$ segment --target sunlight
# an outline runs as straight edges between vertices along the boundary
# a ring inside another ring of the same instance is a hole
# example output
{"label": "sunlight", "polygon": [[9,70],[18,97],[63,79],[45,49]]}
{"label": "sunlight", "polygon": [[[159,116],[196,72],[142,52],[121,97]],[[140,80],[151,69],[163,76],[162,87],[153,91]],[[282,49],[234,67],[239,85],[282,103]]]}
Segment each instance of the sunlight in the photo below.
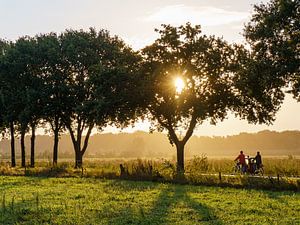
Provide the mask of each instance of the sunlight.
{"label": "sunlight", "polygon": [[176,93],[180,94],[184,88],[185,86],[185,84],[183,80],[181,79],[183,78],[177,77],[174,81],[175,87],[176,89]]}

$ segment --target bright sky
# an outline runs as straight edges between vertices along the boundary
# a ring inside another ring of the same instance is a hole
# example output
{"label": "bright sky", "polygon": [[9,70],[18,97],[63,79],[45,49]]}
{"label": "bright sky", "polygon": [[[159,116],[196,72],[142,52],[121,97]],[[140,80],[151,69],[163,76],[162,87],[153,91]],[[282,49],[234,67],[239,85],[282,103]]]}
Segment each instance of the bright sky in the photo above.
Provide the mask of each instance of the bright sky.
{"label": "bright sky", "polygon": [[[136,50],[150,43],[155,39],[156,35],[153,28],[159,28],[161,23],[166,23],[176,25],[180,25],[188,22],[201,25],[204,33],[223,37],[230,42],[243,42],[243,38],[241,34],[243,29],[243,24],[249,20],[252,9],[252,5],[261,2],[267,2],[267,0],[183,0],[152,0],[150,1],[142,0],[38,0],[0,0],[0,37],[5,39],[14,40],[23,35],[32,35],[54,31],[59,32],[69,28],[78,29],[87,29],[91,27],[108,29],[112,34],[116,34],[122,38]],[[260,125],[250,125],[245,121],[238,120],[231,116],[225,121],[214,126],[205,123],[198,127],[195,134],[200,135],[224,135],[237,134],[241,132],[254,132],[265,129],[278,130],[276,131],[289,130],[299,130],[300,126],[300,118],[298,115],[300,111],[300,103],[298,103],[288,95],[278,114],[276,122],[272,126]],[[127,129],[124,131],[131,131],[139,129],[148,130],[147,123],[142,124],[140,123],[133,129]],[[115,131],[111,127],[108,131]]]}

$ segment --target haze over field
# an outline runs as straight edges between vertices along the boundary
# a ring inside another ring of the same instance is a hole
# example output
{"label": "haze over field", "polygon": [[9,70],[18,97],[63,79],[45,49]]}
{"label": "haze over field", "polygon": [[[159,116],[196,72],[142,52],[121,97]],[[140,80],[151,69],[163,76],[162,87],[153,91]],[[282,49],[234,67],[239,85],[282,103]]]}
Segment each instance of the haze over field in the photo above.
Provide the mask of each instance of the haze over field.
{"label": "haze over field", "polygon": [[[300,156],[300,131],[271,132],[266,130],[258,133],[242,133],[237,135],[222,137],[216,137],[193,136],[187,145],[186,152],[186,157],[191,157],[197,155],[205,154],[209,157],[219,158],[226,157],[234,157],[240,150],[244,150],[246,154],[253,156],[258,149],[265,156],[287,157],[289,155]],[[126,133],[114,134],[98,134],[91,137],[88,149],[85,157],[90,158],[141,158],[145,157],[150,158],[171,158],[175,157],[176,153],[175,147],[172,148],[167,139],[166,135],[158,133],[151,134],[144,132],[136,132],[131,134]],[[52,137],[46,135],[42,136],[38,136],[36,141],[37,153],[37,158],[47,159],[51,160],[52,154],[53,142]],[[69,158],[73,159],[74,153],[72,143],[69,135],[63,135],[59,143],[60,150],[59,153],[59,158]],[[9,157],[10,148],[8,139],[0,142],[0,152],[2,156]],[[30,138],[26,137],[26,147],[30,148]],[[17,156],[20,151],[18,144],[17,146]]]}
{"label": "haze over field", "polygon": [[[0,0],[1,5],[0,12],[0,37],[14,40],[23,35],[34,35],[39,33],[60,32],[68,28],[81,29],[87,30],[89,27],[104,28],[121,37],[135,49],[139,49],[150,43],[157,37],[154,28],[159,28],[162,23],[177,25],[183,24],[189,21],[195,24],[201,24],[204,33],[223,37],[230,42],[243,42],[243,24],[249,21],[253,4],[269,1],[252,0],[248,1],[228,0],[221,1],[213,0],[196,1],[196,0],[181,1],[177,0],[173,1],[169,0],[161,1],[156,0],[152,1],[139,1],[135,0],[119,1],[115,0],[109,1],[103,1],[89,0],[85,1],[75,0],[65,0],[43,1],[33,0],[23,1],[9,0],[11,1]],[[245,121],[235,119],[233,115],[229,115],[227,120],[216,125],[218,126],[213,126],[206,122],[198,127],[194,133],[198,135],[228,135],[237,134],[241,132],[256,132],[261,130],[268,129],[279,131],[288,130],[299,130],[300,124],[300,117],[296,115],[300,110],[300,105],[288,95],[287,96],[277,116],[277,119],[272,126],[260,125],[250,125]],[[148,131],[148,122],[140,122],[133,128],[129,128],[124,131],[132,132],[138,130]],[[117,132],[118,130],[110,127],[105,130],[108,132]]]}

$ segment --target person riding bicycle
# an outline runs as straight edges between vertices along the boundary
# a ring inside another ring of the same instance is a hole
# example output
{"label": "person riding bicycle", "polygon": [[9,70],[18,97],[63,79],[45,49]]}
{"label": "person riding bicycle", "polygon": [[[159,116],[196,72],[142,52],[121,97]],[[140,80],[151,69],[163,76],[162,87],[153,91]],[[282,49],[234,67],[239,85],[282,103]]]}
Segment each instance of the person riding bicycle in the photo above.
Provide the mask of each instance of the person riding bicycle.
{"label": "person riding bicycle", "polygon": [[257,169],[260,169],[262,166],[262,159],[259,151],[258,151],[256,156],[255,157],[256,165]]}
{"label": "person riding bicycle", "polygon": [[248,163],[248,168],[247,172],[249,172],[251,174],[255,174],[255,172],[257,169],[257,167],[255,157],[249,157],[248,155],[248,161],[247,165]]}
{"label": "person riding bicycle", "polygon": [[247,168],[245,157],[245,154],[244,156],[243,151],[240,151],[240,153],[234,161],[238,161],[238,162],[242,167],[242,172],[245,173]]}

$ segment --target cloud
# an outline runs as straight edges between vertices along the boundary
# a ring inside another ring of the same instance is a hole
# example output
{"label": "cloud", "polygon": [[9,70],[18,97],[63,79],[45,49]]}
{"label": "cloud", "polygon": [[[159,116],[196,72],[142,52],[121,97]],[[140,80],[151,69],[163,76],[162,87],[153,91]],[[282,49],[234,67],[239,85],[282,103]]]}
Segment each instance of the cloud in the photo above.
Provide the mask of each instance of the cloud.
{"label": "cloud", "polygon": [[190,22],[194,24],[199,24],[203,26],[214,26],[227,24],[244,20],[250,16],[249,12],[242,12],[232,11],[225,9],[213,7],[196,7],[186,6],[182,4],[178,5],[173,5],[164,7],[159,9],[143,19],[146,21],[151,22],[157,22],[170,24],[175,25],[180,25],[185,23]]}
{"label": "cloud", "polygon": [[123,37],[124,41],[130,45],[134,50],[138,50],[143,48],[148,45],[152,44],[157,37],[157,34],[156,36],[155,33],[152,35],[150,35],[147,37],[141,35],[141,36]]}

